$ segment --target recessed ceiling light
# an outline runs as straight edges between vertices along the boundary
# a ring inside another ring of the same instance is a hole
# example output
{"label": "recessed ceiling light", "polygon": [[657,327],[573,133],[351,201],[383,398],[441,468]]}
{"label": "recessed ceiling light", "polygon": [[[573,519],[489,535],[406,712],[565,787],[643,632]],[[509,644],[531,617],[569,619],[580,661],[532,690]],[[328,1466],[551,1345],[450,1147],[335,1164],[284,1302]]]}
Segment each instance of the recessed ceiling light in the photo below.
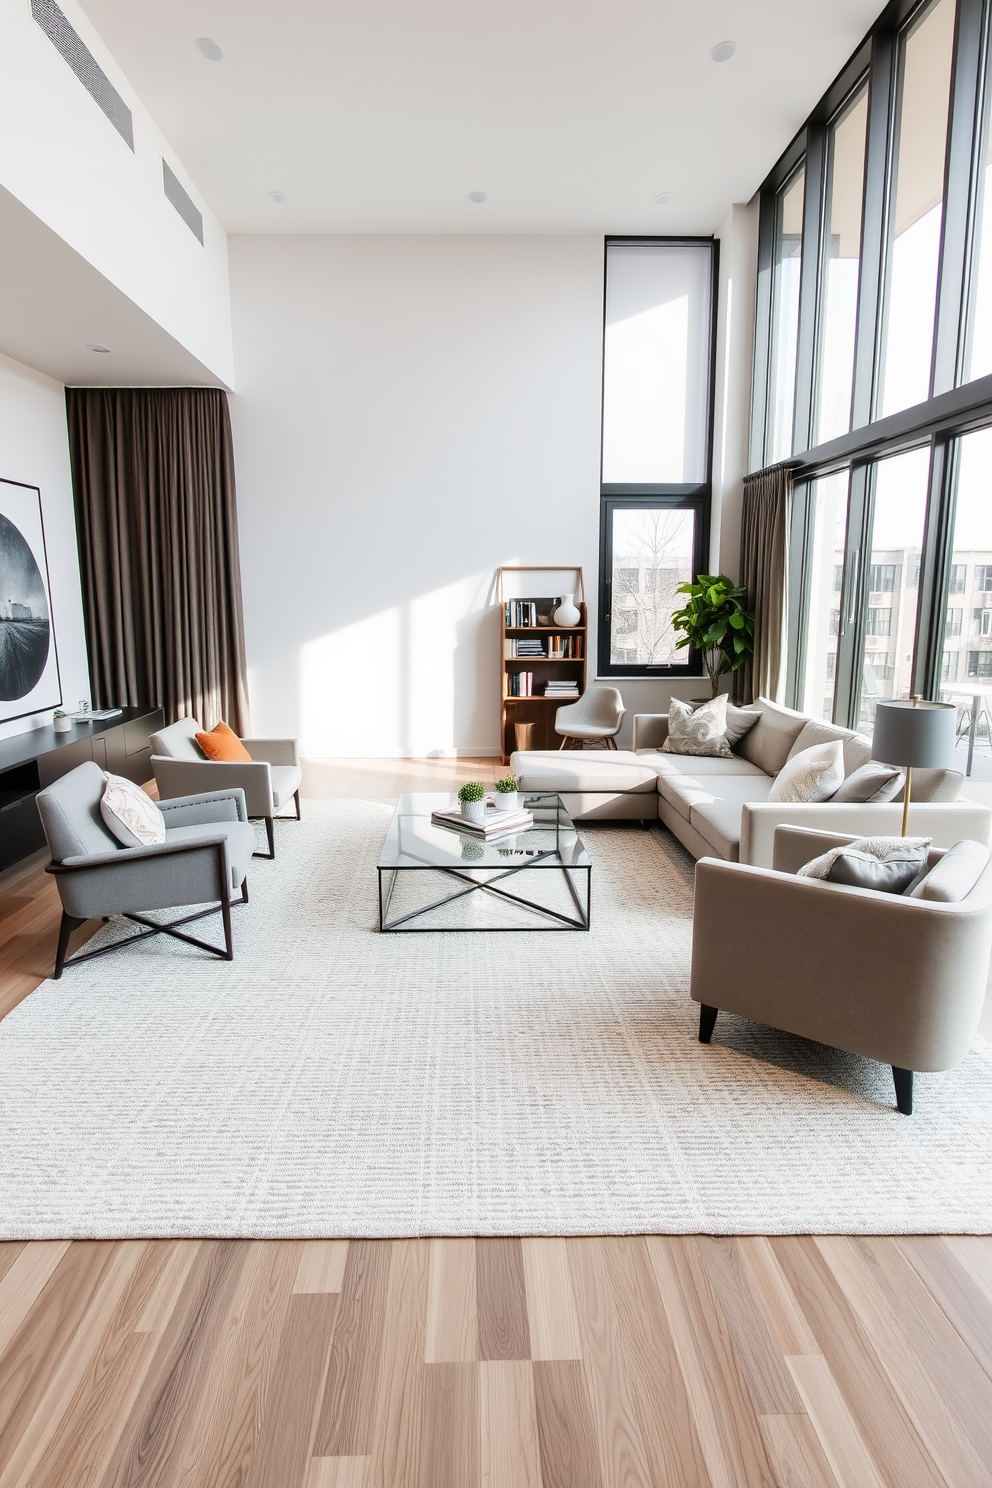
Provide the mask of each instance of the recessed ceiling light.
{"label": "recessed ceiling light", "polygon": [[111,349],[103,345],[91,343],[87,343],[87,349],[95,353],[108,354]]}
{"label": "recessed ceiling light", "polygon": [[212,62],[220,62],[224,56],[223,48],[215,40],[205,37],[201,37],[195,41],[195,48],[203,58]]}
{"label": "recessed ceiling light", "polygon": [[653,198],[656,205],[663,206],[669,204],[673,199],[674,193],[665,191],[658,194]]}
{"label": "recessed ceiling light", "polygon": [[475,204],[480,204],[486,201],[486,192],[477,190],[469,193],[468,196],[469,201]]}
{"label": "recessed ceiling light", "polygon": [[267,193],[268,199],[276,204],[284,204],[287,200],[287,194],[278,190],[272,190]]}
{"label": "recessed ceiling light", "polygon": [[711,60],[716,63],[724,63],[734,57],[737,47],[735,42],[728,40],[719,43],[713,47],[710,53]]}

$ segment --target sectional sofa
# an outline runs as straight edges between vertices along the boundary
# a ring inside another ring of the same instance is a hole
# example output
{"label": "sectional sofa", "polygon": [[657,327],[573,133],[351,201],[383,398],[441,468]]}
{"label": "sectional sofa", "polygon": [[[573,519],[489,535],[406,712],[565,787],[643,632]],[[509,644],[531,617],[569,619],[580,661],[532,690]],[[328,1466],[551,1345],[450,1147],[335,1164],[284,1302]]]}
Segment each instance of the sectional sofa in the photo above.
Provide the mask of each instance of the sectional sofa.
{"label": "sectional sofa", "polygon": [[[661,748],[668,734],[668,715],[635,715],[632,751],[519,751],[512,754],[510,767],[524,791],[559,792],[573,820],[661,820],[696,858],[706,856],[772,867],[775,828],[784,825],[850,835],[897,835],[901,832],[902,793],[890,802],[790,804],[768,802],[772,782],[788,758],[811,746],[836,739],[843,742],[846,777],[868,761],[872,745],[865,736],[761,699],[751,706],[761,715],[729,758],[668,754]],[[965,838],[988,844],[992,830],[992,813],[987,807],[957,799],[964,776],[957,770],[914,770],[909,824],[912,835],[932,836],[935,848],[947,848]]]}

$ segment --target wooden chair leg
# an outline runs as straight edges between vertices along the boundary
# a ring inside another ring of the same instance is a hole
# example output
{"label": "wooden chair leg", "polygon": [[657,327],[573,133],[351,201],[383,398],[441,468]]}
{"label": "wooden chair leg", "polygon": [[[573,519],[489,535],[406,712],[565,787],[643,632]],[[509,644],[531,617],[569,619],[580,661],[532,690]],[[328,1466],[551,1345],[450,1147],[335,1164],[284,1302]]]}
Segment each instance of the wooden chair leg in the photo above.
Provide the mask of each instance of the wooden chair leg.
{"label": "wooden chair leg", "polygon": [[274,822],[273,817],[270,815],[264,818],[265,823],[268,848],[268,852],[254,851],[253,856],[271,859],[275,858]]}
{"label": "wooden chair leg", "polygon": [[698,1037],[700,1042],[708,1044],[711,1040],[718,1014],[718,1009],[704,1004],[700,1004],[699,1032]]}
{"label": "wooden chair leg", "polygon": [[233,961],[234,956],[230,893],[227,885],[225,882],[221,905],[223,922],[225,947],[224,960]]}
{"label": "wooden chair leg", "polygon": [[299,789],[294,794],[296,813],[295,819],[298,821],[301,820],[301,810]]}
{"label": "wooden chair leg", "polygon": [[892,1066],[892,1071],[896,1095],[897,1107],[900,1113],[908,1116],[913,1113],[913,1071]]}
{"label": "wooden chair leg", "polygon": [[84,924],[86,920],[70,916],[63,910],[59,932],[55,967],[52,979],[60,979],[63,973],[69,940],[73,932]]}

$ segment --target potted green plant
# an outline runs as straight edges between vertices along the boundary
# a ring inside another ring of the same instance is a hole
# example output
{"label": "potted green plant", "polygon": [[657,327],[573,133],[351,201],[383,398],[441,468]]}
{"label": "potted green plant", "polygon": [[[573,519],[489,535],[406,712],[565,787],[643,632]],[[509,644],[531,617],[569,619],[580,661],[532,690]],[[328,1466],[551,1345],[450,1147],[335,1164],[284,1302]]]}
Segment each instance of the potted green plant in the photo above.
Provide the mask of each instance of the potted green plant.
{"label": "potted green plant", "polygon": [[509,812],[517,809],[519,802],[518,781],[516,777],[511,774],[497,781],[494,790],[494,805],[498,811]]}
{"label": "potted green plant", "polygon": [[462,815],[465,819],[477,822],[483,822],[485,815],[485,786],[479,782],[467,782],[460,787],[458,794]]}
{"label": "potted green plant", "polygon": [[711,686],[711,696],[716,696],[721,675],[735,671],[752,656],[754,644],[754,614],[745,608],[747,592],[726,576],[699,574],[693,582],[680,585],[675,592],[689,596],[684,607],[672,614],[672,623],[677,633],[682,633],[675,648],[692,647],[701,653]]}
{"label": "potted green plant", "polygon": [[53,728],[56,733],[65,733],[70,732],[73,726],[72,718],[63,709],[56,709],[53,714]]}

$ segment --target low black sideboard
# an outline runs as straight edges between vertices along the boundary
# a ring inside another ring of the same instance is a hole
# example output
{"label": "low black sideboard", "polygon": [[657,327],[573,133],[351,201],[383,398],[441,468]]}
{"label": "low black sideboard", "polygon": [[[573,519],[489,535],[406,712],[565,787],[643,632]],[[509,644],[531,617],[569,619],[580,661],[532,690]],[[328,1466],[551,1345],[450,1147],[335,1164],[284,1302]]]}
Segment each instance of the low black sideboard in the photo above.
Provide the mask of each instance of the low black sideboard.
{"label": "low black sideboard", "polygon": [[94,760],[101,768],[143,784],[152,776],[150,735],[165,726],[163,710],[132,707],[107,720],[74,724],[69,733],[56,733],[50,725],[0,741],[0,870],[44,846],[45,840],[35,799],[37,792],[85,761]]}

